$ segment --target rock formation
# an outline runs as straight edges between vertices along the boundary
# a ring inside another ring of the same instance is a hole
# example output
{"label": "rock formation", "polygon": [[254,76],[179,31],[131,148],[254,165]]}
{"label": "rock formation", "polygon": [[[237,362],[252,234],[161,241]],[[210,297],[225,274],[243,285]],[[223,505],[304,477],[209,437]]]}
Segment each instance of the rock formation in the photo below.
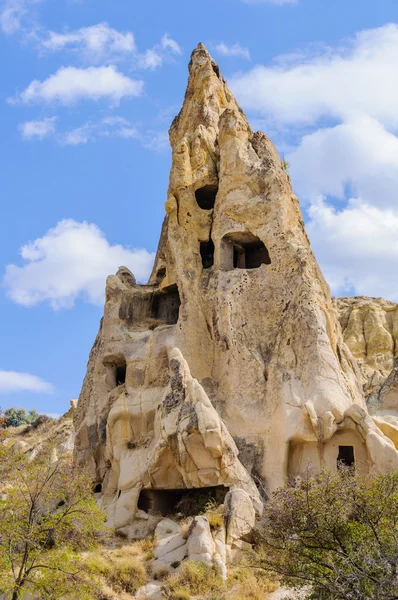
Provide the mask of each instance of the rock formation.
{"label": "rock formation", "polygon": [[[335,307],[310,247],[299,206],[283,164],[270,140],[261,132],[254,133],[207,50],[200,44],[191,56],[188,85],[182,110],[172,123],[169,133],[173,156],[163,228],[152,274],[147,285],[137,285],[132,273],[123,267],[107,280],[104,316],[91,354],[75,417],[77,459],[90,463],[97,491],[114,527],[123,528],[155,511],[167,514],[184,491],[203,488],[222,489],[232,495],[225,505],[234,507],[234,530],[245,531],[241,516],[261,513],[261,493],[268,493],[302,471],[307,465],[337,467],[337,460],[359,464],[364,471],[398,469],[398,454],[392,442],[369,416],[362,388],[365,367],[379,367],[378,342],[362,356],[352,341],[355,307],[341,301],[339,307],[346,338],[356,358],[363,360],[362,373],[343,338]],[[391,334],[382,332],[380,344],[392,351]],[[199,519],[195,526],[208,539],[206,524]],[[387,371],[393,354],[380,360]],[[195,555],[194,542],[187,541],[187,552]],[[234,534],[227,531],[227,539],[234,540]]]}
{"label": "rock formation", "polygon": [[379,298],[359,297],[337,298],[335,301],[345,341],[360,368],[364,392],[368,399],[371,408],[377,410],[377,397],[382,385],[392,370],[395,356],[398,356],[398,304]]}

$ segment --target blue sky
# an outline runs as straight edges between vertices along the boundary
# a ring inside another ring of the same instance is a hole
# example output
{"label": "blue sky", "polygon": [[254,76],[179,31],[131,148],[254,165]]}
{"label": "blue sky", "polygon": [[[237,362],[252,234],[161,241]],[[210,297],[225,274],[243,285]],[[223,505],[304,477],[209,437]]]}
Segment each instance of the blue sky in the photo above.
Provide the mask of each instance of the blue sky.
{"label": "blue sky", "polygon": [[78,396],[90,350],[101,318],[105,278],[121,264],[128,265],[142,282],[148,276],[163,217],[170,163],[167,130],[183,100],[190,52],[201,40],[215,57],[254,128],[266,130],[290,164],[290,173],[301,204],[314,250],[335,295],[361,294],[383,296],[398,302],[396,267],[398,256],[398,110],[398,6],[396,0],[323,0],[204,0],[200,2],[148,0],[144,3],[122,0],[4,0],[0,5],[1,90],[0,94],[2,215],[0,223],[1,288],[0,407],[21,406],[59,415],[68,408],[69,400]]}

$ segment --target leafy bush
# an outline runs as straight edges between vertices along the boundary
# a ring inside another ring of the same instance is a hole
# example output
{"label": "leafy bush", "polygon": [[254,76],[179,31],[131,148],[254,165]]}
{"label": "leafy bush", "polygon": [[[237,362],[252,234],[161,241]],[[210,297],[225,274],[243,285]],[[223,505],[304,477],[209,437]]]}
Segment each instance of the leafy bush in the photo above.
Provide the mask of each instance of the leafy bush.
{"label": "leafy bush", "polygon": [[266,506],[265,520],[257,556],[254,561],[257,565],[285,576],[287,583],[296,588],[311,588],[304,597],[315,600],[389,600],[398,598],[398,474],[374,475],[365,477],[349,468],[342,468],[337,472],[323,471],[312,478],[307,471],[295,485],[277,490]]}
{"label": "leafy bush", "polygon": [[56,599],[67,596],[71,589],[79,600],[86,600],[97,597],[93,585],[93,580],[88,581],[86,572],[81,566],[81,551],[90,550],[98,544],[105,517],[97,507],[93,498],[90,478],[85,470],[78,467],[69,456],[54,462],[53,446],[45,446],[31,459],[15,449],[11,451],[0,444],[0,467],[2,487],[0,497],[0,597],[16,600],[29,593],[35,597]]}
{"label": "leafy bush", "polygon": [[22,425],[32,425],[33,427],[37,427],[44,422],[52,419],[46,415],[41,415],[34,409],[28,412],[23,408],[18,408],[12,407],[3,411],[0,410],[0,428],[14,427],[18,427]]}

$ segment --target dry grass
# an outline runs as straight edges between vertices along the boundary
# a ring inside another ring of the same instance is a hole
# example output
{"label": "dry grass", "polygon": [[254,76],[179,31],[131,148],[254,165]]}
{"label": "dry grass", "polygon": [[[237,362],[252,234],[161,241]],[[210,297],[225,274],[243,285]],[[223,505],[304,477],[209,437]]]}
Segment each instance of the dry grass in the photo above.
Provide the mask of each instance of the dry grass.
{"label": "dry grass", "polygon": [[163,588],[167,598],[170,600],[188,600],[193,596],[198,596],[206,598],[217,598],[221,600],[225,591],[225,584],[217,571],[213,568],[208,567],[201,563],[187,561],[182,564],[181,570],[178,573],[171,575],[165,580]]}
{"label": "dry grass", "polygon": [[242,567],[238,567],[234,569],[231,569],[226,583],[228,590],[228,600],[264,600],[268,594],[279,588],[279,584],[276,578],[272,579],[269,574],[263,571]]}
{"label": "dry grass", "polygon": [[89,571],[100,577],[103,599],[108,600],[124,599],[124,594],[130,594],[129,598],[142,586],[146,584],[148,580],[147,570],[144,564],[152,559],[155,543],[153,538],[148,538],[139,541],[113,549],[103,549],[89,553],[85,557],[85,565]]}
{"label": "dry grass", "polygon": [[207,504],[205,510],[204,515],[208,520],[211,530],[216,530],[221,529],[224,525],[224,505],[219,505],[213,500]]}

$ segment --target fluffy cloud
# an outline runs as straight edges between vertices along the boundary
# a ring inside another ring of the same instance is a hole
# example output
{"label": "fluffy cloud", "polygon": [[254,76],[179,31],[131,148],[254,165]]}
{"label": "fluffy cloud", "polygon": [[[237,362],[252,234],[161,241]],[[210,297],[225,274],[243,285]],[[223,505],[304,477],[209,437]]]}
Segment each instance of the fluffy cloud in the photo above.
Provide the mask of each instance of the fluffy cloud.
{"label": "fluffy cloud", "polygon": [[61,33],[49,31],[43,39],[35,36],[40,47],[47,51],[53,52],[67,50],[74,52],[78,57],[91,62],[113,62],[124,59],[130,59],[135,67],[143,69],[155,69],[161,66],[170,57],[181,54],[181,49],[178,43],[166,33],[162,38],[160,42],[144,52],[140,53],[137,49],[133,32],[121,32],[110,27],[108,23],[104,22],[99,24]]}
{"label": "fluffy cloud", "polygon": [[166,33],[162,38],[160,43],[155,45],[153,48],[148,50],[142,54],[137,54],[136,59],[136,65],[140,68],[153,70],[161,66],[165,60],[174,55],[179,55],[183,52],[177,42],[169,37]]}
{"label": "fluffy cloud", "polygon": [[56,117],[52,117],[50,118],[46,118],[41,120],[29,121],[21,124],[19,128],[23,139],[27,140],[31,140],[36,139],[42,140],[45,138],[55,134],[56,128]]}
{"label": "fluffy cloud", "polygon": [[22,22],[27,13],[30,6],[38,4],[44,0],[4,0],[0,5],[0,27],[3,32],[8,35],[14,34],[20,30],[22,26]]}
{"label": "fluffy cloud", "polygon": [[341,210],[337,210],[321,198],[312,203],[309,209],[309,221],[307,228],[316,255],[322,266],[324,274],[336,295],[350,295],[354,292],[359,295],[376,296],[398,301],[398,281],[395,275],[398,262],[398,212],[391,209],[382,210],[358,200],[352,200]]}
{"label": "fluffy cloud", "polygon": [[140,139],[141,136],[137,129],[126,119],[121,117],[113,116],[102,119],[98,122],[88,122],[79,127],[59,135],[58,138],[59,142],[66,145],[77,145],[84,144],[90,141],[94,141],[102,137],[119,137],[128,139],[135,138]]}
{"label": "fluffy cloud", "polygon": [[120,265],[125,265],[133,271],[139,281],[143,281],[148,277],[155,256],[144,249],[131,249],[118,245],[111,245],[97,226],[86,222],[80,223],[73,220],[63,220],[50,230],[41,238],[27,244],[21,248],[21,255],[24,262],[23,266],[7,265],[3,280],[8,296],[19,305],[32,306],[42,302],[47,302],[55,309],[72,307],[77,299],[82,297],[91,303],[101,305],[103,301],[106,276],[117,270]]}
{"label": "fluffy cloud", "polygon": [[86,69],[81,69],[73,67],[61,68],[53,75],[42,82],[35,80],[22,92],[14,99],[9,100],[13,103],[20,102],[25,104],[37,102],[49,103],[56,101],[63,104],[71,104],[79,100],[86,99],[94,100],[107,99],[117,105],[122,98],[137,96],[141,94],[143,87],[143,82],[129,78],[122,73],[114,66],[103,66],[101,67],[90,67]]}
{"label": "fluffy cloud", "polygon": [[105,22],[93,26],[81,28],[70,32],[58,33],[53,31],[49,31],[44,39],[40,41],[42,47],[49,51],[60,51],[66,49],[70,49],[81,54],[82,52],[86,59],[97,62],[111,58],[114,60],[117,56],[130,55],[136,52],[136,48],[134,36],[132,32],[120,32],[112,28]]}
{"label": "fluffy cloud", "polygon": [[38,377],[31,374],[11,371],[0,370],[0,394],[27,391],[45,393],[51,393],[53,389],[52,385]]}
{"label": "fluffy cloud", "polygon": [[343,200],[351,194],[362,199],[367,203],[380,207],[387,206],[398,209],[398,138],[392,133],[386,130],[380,122],[369,116],[361,116],[333,127],[320,129],[303,137],[298,147],[285,156],[291,165],[290,172],[299,193],[305,198],[310,199],[319,195],[330,196]]}
{"label": "fluffy cloud", "polygon": [[243,47],[238,43],[230,45],[226,44],[222,42],[215,46],[216,51],[220,54],[226,56],[240,56],[247,59],[250,59],[250,53],[248,49]]}
{"label": "fluffy cloud", "polygon": [[376,29],[361,31],[348,45],[336,49],[324,48],[314,53],[299,53],[281,58],[272,66],[256,66],[246,73],[238,75],[232,79],[231,86],[244,106],[285,124],[311,124],[324,117],[345,120],[364,114],[374,117],[389,126],[398,127],[398,113],[396,109],[398,98],[398,79],[395,74],[398,54],[398,25],[390,24]]}

